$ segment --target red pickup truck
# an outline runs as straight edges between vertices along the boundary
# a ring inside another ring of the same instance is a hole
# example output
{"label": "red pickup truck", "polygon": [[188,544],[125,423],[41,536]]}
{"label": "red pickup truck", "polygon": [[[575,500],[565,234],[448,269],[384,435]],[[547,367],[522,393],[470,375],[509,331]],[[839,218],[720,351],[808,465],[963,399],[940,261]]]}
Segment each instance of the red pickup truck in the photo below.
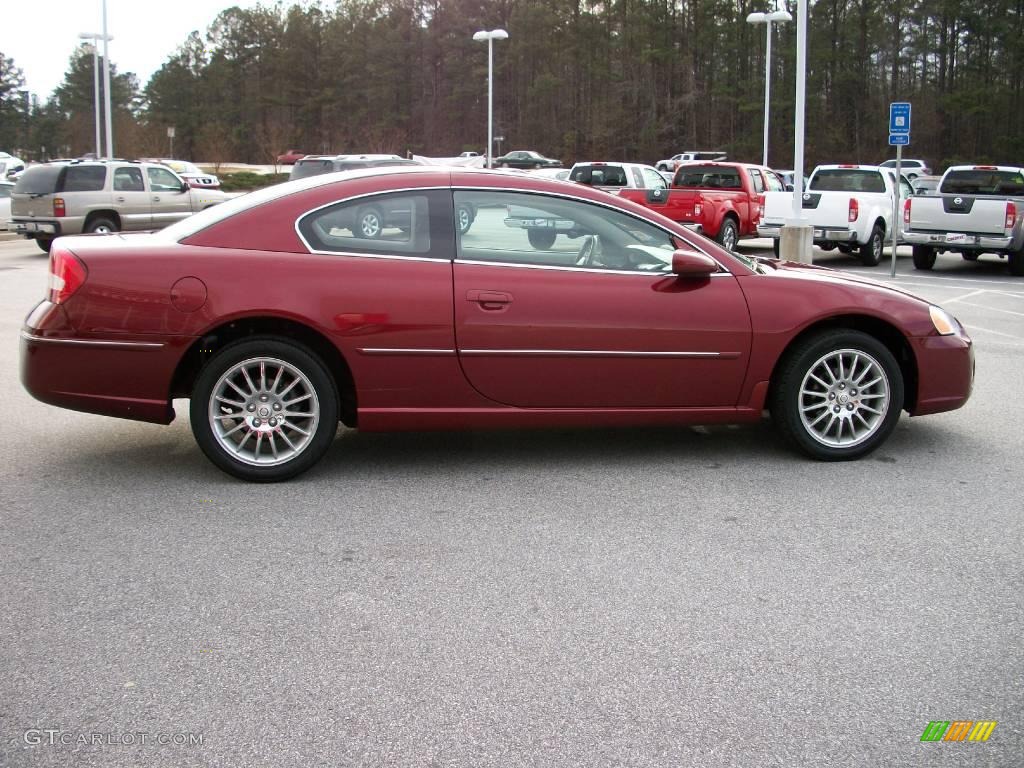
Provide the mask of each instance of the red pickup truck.
{"label": "red pickup truck", "polygon": [[620,190],[619,195],[641,204],[716,240],[729,250],[743,237],[757,237],[757,223],[762,211],[763,194],[768,191],[785,191],[785,184],[774,171],[759,165],[725,162],[695,162],[679,166],[670,189],[657,195],[649,194],[649,190]]}

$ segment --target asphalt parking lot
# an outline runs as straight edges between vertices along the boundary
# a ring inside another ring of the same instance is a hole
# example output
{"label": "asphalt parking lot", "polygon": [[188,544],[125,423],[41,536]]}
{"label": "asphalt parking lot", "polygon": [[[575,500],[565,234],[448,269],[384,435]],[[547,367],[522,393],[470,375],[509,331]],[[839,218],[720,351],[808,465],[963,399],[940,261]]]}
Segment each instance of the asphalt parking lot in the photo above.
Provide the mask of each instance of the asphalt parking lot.
{"label": "asphalt parking lot", "polygon": [[[46,257],[31,243],[8,239],[0,243],[0,382],[6,438],[0,446],[0,526],[0,768],[12,766],[1019,766],[1024,758],[1024,529],[1021,512],[1022,421],[1016,398],[1024,368],[1024,279],[1009,277],[1004,262],[940,257],[933,273],[916,273],[904,255],[893,283],[943,305],[958,316],[976,341],[977,377],[973,399],[958,412],[902,421],[890,441],[868,459],[846,464],[812,463],[786,450],[767,423],[753,427],[374,435],[341,430],[327,459],[297,481],[273,486],[246,485],[220,474],[194,446],[182,401],[174,425],[162,427],[58,410],[30,399],[18,382],[17,341],[21,320],[45,291]],[[987,743],[921,743],[926,724],[938,720],[999,721]],[[817,262],[890,281],[887,265],[864,269],[851,257],[817,252]]]}

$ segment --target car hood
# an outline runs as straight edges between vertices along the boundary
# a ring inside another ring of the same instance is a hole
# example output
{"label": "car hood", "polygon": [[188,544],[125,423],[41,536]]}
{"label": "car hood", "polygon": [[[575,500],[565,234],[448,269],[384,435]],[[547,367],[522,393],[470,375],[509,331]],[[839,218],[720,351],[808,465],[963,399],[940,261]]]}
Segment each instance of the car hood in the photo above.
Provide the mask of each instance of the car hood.
{"label": "car hood", "polygon": [[766,266],[770,274],[785,278],[796,279],[835,285],[856,286],[905,297],[919,303],[926,305],[932,304],[913,293],[899,287],[867,277],[843,272],[827,267],[797,262],[783,261],[767,258],[758,258],[756,262]]}

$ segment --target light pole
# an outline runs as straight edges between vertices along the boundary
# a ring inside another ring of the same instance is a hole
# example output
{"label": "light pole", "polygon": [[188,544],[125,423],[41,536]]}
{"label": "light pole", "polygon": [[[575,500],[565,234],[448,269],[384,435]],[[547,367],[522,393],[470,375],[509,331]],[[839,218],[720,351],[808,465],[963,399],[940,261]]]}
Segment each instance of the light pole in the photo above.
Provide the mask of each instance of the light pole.
{"label": "light pole", "polygon": [[764,112],[763,166],[768,166],[769,127],[771,66],[772,24],[791,21],[793,16],[787,11],[781,9],[771,13],[755,12],[748,15],[746,21],[752,24],[765,24],[767,29],[766,44],[765,106]]}
{"label": "light pole", "polygon": [[795,101],[794,146],[794,188],[792,200],[791,218],[784,223],[780,235],[780,254],[782,258],[809,263],[813,261],[813,230],[803,213],[802,203],[803,193],[806,87],[807,33],[807,0],[797,0],[796,90]]}
{"label": "light pole", "polygon": [[91,52],[93,56],[94,70],[94,99],[95,121],[95,137],[96,155],[97,159],[102,158],[101,145],[101,124],[100,101],[99,67],[98,58],[98,40],[103,39],[103,35],[96,33],[79,33],[79,39],[90,41],[86,45],[86,53]]}
{"label": "light pole", "polygon": [[492,168],[493,130],[493,41],[508,39],[508,33],[502,28],[489,31],[477,31],[473,36],[473,40],[480,42],[486,40],[488,44],[488,131],[486,161],[486,168]]}

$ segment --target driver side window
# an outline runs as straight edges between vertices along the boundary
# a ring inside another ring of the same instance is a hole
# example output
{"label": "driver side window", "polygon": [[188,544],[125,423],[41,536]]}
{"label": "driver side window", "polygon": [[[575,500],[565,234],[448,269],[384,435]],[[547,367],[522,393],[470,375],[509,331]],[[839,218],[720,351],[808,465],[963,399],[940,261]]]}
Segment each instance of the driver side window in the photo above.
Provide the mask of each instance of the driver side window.
{"label": "driver side window", "polygon": [[674,243],[668,233],[642,220],[595,204],[538,194],[476,190],[454,192],[454,204],[458,237],[457,258],[461,260],[514,265],[663,273],[670,272]]}

